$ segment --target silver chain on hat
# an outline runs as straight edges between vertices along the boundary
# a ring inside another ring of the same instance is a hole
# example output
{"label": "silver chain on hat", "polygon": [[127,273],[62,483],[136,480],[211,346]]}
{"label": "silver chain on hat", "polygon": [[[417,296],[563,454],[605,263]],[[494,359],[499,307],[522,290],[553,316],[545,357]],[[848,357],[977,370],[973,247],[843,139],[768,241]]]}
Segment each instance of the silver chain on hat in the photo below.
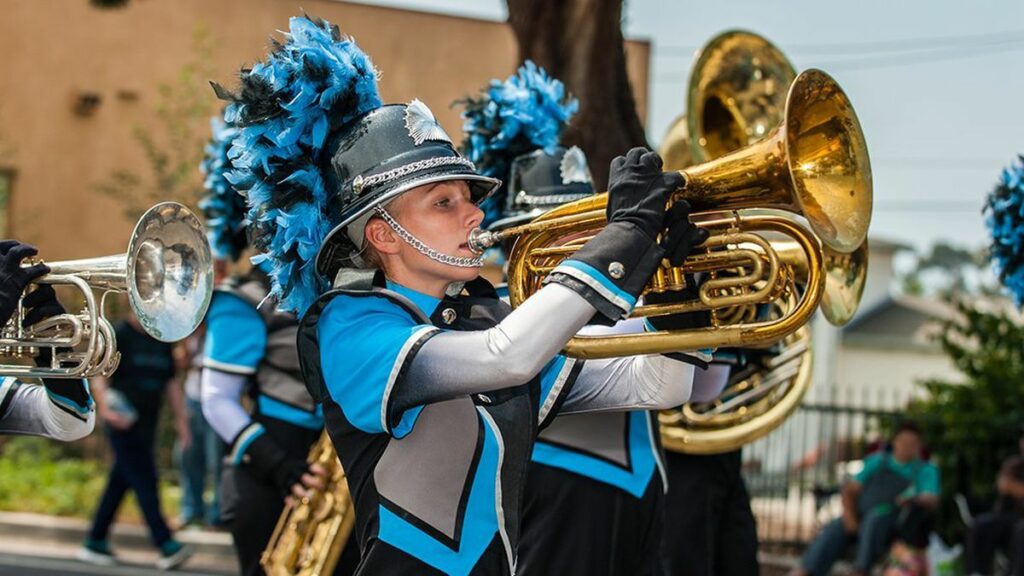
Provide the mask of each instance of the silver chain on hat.
{"label": "silver chain on hat", "polygon": [[407,243],[413,247],[422,254],[435,261],[452,266],[468,268],[478,268],[483,266],[483,257],[476,257],[470,258],[453,256],[441,253],[431,248],[414,236],[400,225],[386,210],[384,207],[377,205],[375,209],[382,219]]}
{"label": "silver chain on hat", "polygon": [[361,175],[356,176],[351,183],[356,194],[360,194],[371,188],[397,179],[418,171],[447,166],[458,166],[471,171],[476,171],[473,162],[461,156],[448,156],[444,157],[436,157],[407,164],[385,172],[365,177]]}

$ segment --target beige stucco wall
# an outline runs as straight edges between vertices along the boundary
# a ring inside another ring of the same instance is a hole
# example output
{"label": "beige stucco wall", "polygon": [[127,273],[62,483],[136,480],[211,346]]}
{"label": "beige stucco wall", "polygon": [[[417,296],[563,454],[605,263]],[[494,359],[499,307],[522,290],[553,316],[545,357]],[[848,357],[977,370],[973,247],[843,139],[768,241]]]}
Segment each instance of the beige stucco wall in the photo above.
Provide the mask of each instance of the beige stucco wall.
{"label": "beige stucco wall", "polygon": [[946,356],[936,347],[906,347],[896,346],[886,347],[880,342],[878,346],[860,346],[847,344],[841,347],[837,356],[838,400],[850,398],[860,401],[867,400],[871,406],[901,407],[907,399],[921,395],[923,390],[917,383],[934,378],[952,382],[960,382],[963,378]]}
{"label": "beige stucco wall", "polygon": [[[230,87],[239,67],[264,55],[272,32],[287,27],[288,17],[305,12],[331,20],[356,39],[382,72],[381,86],[385,101],[400,102],[417,97],[429,104],[454,139],[461,133],[458,112],[447,107],[451,101],[474,92],[492,78],[509,75],[518,63],[514,39],[506,24],[324,0],[135,0],[124,10],[104,11],[91,8],[87,0],[4,0],[0,31],[0,53],[6,55],[0,81],[0,139],[13,147],[13,154],[0,155],[0,168],[17,174],[7,223],[10,234],[38,244],[46,258],[75,258],[122,251],[131,225],[111,199],[93,191],[115,169],[130,167],[144,173],[147,167],[130,131],[134,125],[152,125],[158,84],[173,82],[184,64],[192,58],[192,32],[201,24],[209,25],[217,44],[212,63],[216,79]],[[630,71],[642,119],[646,113],[649,43],[631,41],[627,47]],[[102,103],[91,117],[73,115],[70,102],[82,91],[100,94]],[[119,98],[125,92],[138,94],[136,99]],[[211,107],[217,106],[211,92]]]}

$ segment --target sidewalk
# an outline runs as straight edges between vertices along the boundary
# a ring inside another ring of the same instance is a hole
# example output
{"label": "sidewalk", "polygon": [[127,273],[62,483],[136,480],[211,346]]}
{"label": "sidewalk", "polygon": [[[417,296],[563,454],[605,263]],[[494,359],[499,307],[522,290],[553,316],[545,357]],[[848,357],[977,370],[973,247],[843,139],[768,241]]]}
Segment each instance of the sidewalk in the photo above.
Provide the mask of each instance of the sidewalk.
{"label": "sidewalk", "polygon": [[[0,512],[0,554],[6,554],[53,559],[72,559],[83,541],[88,529],[88,522],[80,519],[48,516],[26,513]],[[225,532],[212,532],[196,530],[184,530],[175,533],[176,539],[193,547],[197,553],[181,568],[185,574],[208,575],[235,574],[238,570],[229,534]],[[122,564],[136,567],[135,574],[142,573],[138,568],[153,566],[158,556],[149,540],[148,533],[144,526],[115,524],[112,531],[112,546]],[[116,570],[107,569],[109,574],[119,574]]]}

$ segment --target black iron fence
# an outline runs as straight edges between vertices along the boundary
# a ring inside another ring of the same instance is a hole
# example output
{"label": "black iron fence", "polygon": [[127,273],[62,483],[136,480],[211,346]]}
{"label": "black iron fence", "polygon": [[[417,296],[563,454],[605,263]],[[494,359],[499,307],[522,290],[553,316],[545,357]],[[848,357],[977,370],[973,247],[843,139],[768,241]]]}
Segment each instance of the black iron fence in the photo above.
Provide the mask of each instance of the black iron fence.
{"label": "black iron fence", "polygon": [[863,390],[835,394],[824,400],[808,400],[775,431],[743,449],[744,474],[751,497],[751,505],[758,522],[758,529],[762,550],[789,551],[802,550],[822,525],[840,513],[838,489],[844,480],[857,472],[865,455],[881,447],[885,425],[900,418],[909,397],[885,390]]}

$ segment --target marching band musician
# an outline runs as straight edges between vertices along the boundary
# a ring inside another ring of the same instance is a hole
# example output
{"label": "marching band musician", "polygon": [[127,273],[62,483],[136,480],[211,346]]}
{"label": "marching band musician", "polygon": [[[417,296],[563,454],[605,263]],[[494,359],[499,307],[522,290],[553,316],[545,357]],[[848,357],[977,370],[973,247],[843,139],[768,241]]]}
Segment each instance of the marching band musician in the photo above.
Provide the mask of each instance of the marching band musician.
{"label": "marching band musician", "polygon": [[[15,376],[0,377],[0,433],[43,436],[63,441],[73,441],[84,437],[93,431],[95,420],[95,405],[87,382],[83,379],[42,378],[43,386],[25,385]],[[25,313],[21,324],[27,328],[46,318],[64,313],[64,307],[59,303],[52,285],[39,284],[22,299],[22,295],[32,282],[51,271],[45,264],[23,265],[22,261],[37,254],[35,247],[12,240],[0,241],[0,327],[6,326],[16,311],[20,299]],[[49,366],[51,357],[47,348],[34,359],[39,366]]]}
{"label": "marching band musician", "polygon": [[[669,487],[665,500],[665,519],[674,529],[664,531],[661,549],[663,567],[667,576],[745,576],[761,572],[757,556],[758,544],[755,518],[751,509],[749,493],[742,475],[741,448],[720,454],[689,454],[667,451],[665,457]],[[765,351],[722,348],[715,351],[708,367],[695,375],[694,388],[709,391],[704,397],[691,396],[691,402],[710,402],[732,382],[738,382],[749,377]]]}
{"label": "marching band musician", "polygon": [[[525,493],[517,572],[523,575],[571,574],[639,576],[657,574],[662,526],[662,501],[665,488],[663,463],[654,412],[639,410],[557,416],[538,436],[532,453]],[[586,158],[580,147],[559,147],[561,132],[578,106],[577,100],[564,97],[564,86],[530,61],[504,82],[492,81],[479,99],[466,100],[464,151],[482,173],[508,179],[484,204],[484,227],[495,232],[524,223],[557,206],[594,195],[594,188]],[[621,321],[607,332],[635,332],[645,330],[642,320]]]}
{"label": "marching band musician", "polygon": [[[323,430],[322,410],[302,385],[295,345],[297,322],[294,315],[274,311],[273,306],[259,306],[271,288],[265,265],[253,267],[247,274],[229,277],[215,291],[208,313],[201,385],[203,414],[220,437],[230,444],[221,480],[222,517],[230,530],[243,575],[264,574],[259,562],[289,495],[303,496],[309,488],[323,488],[322,470],[318,465],[308,466],[305,457]],[[233,189],[226,177],[229,147],[239,130],[219,119],[213,119],[213,138],[207,147],[203,165],[207,194],[201,203],[212,249],[222,268],[238,260],[248,245],[243,198]],[[251,412],[243,404],[243,395],[253,400]],[[230,121],[231,109],[224,111]]]}
{"label": "marching band musician", "polygon": [[[663,173],[658,156],[639,147],[612,162],[607,227],[551,273],[538,293],[511,312],[479,274],[481,258],[469,249],[468,238],[483,219],[478,205],[499,183],[480,174],[457,150],[423,102],[383,106],[377,92],[376,73],[365,54],[327,22],[294,17],[285,38],[266,59],[243,73],[237,95],[218,87],[218,94],[235,101],[240,136],[234,140],[232,182],[246,197],[261,259],[272,264],[271,281],[280,306],[302,316],[298,338],[303,375],[314,396],[323,402],[327,428],[344,467],[356,507],[356,536],[363,556],[357,574],[510,574],[515,572],[526,471],[536,433],[560,413],[661,408],[678,405],[689,397],[693,366],[660,354],[582,362],[557,354],[570,337],[591,320],[611,324],[627,315],[663,256],[678,262],[702,236],[686,218],[666,219],[667,196],[683,184],[678,173]],[[670,224],[663,243],[654,240]]]}

